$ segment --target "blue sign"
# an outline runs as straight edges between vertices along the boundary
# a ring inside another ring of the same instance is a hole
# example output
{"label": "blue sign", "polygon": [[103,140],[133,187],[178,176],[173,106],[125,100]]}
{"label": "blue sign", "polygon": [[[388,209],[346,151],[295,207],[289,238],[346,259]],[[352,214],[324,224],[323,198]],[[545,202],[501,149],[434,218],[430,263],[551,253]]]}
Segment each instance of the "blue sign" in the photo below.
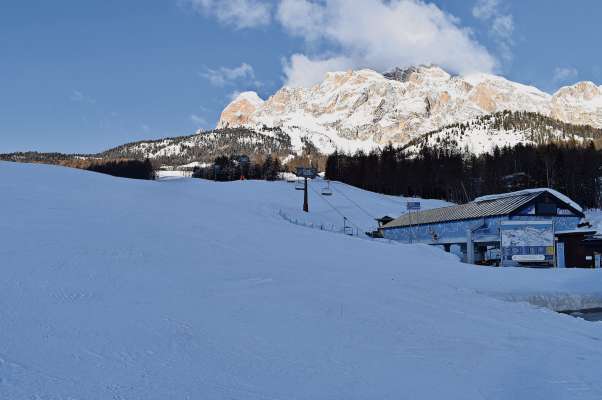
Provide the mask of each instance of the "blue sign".
{"label": "blue sign", "polygon": [[406,205],[407,210],[411,211],[414,210],[420,210],[421,208],[421,203],[419,202],[407,202]]}
{"label": "blue sign", "polygon": [[315,168],[301,167],[297,167],[296,172],[297,177],[313,178],[317,175],[317,171]]}

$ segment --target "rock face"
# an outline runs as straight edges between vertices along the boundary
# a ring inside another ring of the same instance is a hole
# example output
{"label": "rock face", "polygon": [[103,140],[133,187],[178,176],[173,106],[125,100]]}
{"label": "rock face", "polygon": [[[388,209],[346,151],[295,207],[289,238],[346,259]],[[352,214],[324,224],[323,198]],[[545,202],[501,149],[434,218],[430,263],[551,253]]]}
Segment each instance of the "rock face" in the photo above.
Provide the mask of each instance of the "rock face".
{"label": "rock face", "polygon": [[257,110],[263,102],[255,92],[243,92],[237,96],[235,100],[227,106],[222,113],[220,121],[223,120],[226,126],[222,126],[225,128],[231,125],[234,127],[238,127],[246,125],[252,122],[251,117]]}
{"label": "rock face", "polygon": [[560,89],[553,96],[536,88],[516,83],[495,75],[479,74],[464,76],[453,76],[437,66],[420,66],[403,70],[399,69],[383,74],[370,70],[348,71],[328,73],[322,83],[309,88],[284,87],[264,102],[253,92],[243,93],[225,108],[217,128],[243,126],[261,131],[262,127],[277,128],[290,135],[294,146],[300,146],[302,138],[310,139],[324,153],[339,149],[346,151],[365,150],[388,143],[403,144],[423,134],[448,125],[504,110],[533,112],[552,117],[564,122],[602,127],[602,88],[588,81]]}

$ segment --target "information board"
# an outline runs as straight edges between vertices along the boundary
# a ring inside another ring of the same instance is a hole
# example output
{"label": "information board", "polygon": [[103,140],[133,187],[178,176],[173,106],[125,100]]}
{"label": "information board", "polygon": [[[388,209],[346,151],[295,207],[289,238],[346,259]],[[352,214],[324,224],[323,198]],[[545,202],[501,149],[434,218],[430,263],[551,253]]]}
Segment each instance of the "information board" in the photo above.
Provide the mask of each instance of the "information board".
{"label": "information board", "polygon": [[502,266],[516,266],[522,264],[546,264],[553,265],[554,261],[554,228],[553,221],[503,221],[500,225]]}
{"label": "information board", "polygon": [[317,171],[315,168],[305,167],[297,167],[296,170],[296,175],[299,177],[309,178],[313,178],[317,175]]}
{"label": "information board", "polygon": [[406,209],[411,211],[420,210],[421,208],[421,203],[419,202],[407,202],[406,205]]}

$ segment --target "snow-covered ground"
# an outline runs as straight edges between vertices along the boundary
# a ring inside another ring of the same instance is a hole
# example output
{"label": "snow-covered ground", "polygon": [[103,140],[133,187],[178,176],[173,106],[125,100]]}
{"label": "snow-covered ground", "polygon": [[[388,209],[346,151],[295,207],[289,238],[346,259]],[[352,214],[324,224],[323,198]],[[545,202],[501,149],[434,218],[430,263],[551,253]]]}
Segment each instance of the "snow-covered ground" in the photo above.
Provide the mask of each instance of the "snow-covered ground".
{"label": "snow-covered ground", "polygon": [[589,221],[593,228],[597,230],[598,232],[602,233],[602,210],[598,209],[591,209],[593,210],[588,210],[585,212],[587,220]]}
{"label": "snow-covered ground", "polygon": [[190,178],[192,175],[192,171],[172,170],[174,171],[162,170],[157,170],[159,171],[155,171],[156,177],[156,179],[161,180],[168,180],[184,178]]}
{"label": "snow-covered ground", "polygon": [[[453,256],[430,247],[356,238],[290,224],[278,212],[301,208],[301,193],[285,183],[251,182],[218,183],[187,179],[154,182],[129,180],[60,167],[0,163],[0,399],[401,399],[601,399],[602,324],[569,317],[518,300],[561,307],[599,303],[602,298],[602,270],[550,270],[483,268],[460,264]],[[379,207],[360,195],[349,196],[372,214],[390,213],[404,207],[382,198]],[[319,199],[310,199],[310,208],[319,214]],[[344,201],[335,191],[333,201]]]}
{"label": "snow-covered ground", "polygon": [[[341,230],[344,225],[351,227],[362,235],[366,232],[375,230],[377,226],[376,219],[387,215],[395,218],[406,212],[406,201],[420,202],[423,209],[427,209],[449,205],[446,201],[415,198],[407,198],[395,196],[389,196],[362,190],[355,187],[338,182],[328,182],[322,179],[309,180],[308,200],[310,213],[302,212],[303,196],[303,190],[295,190],[296,183],[277,182],[272,185],[278,192],[279,204],[275,205],[286,220],[306,226],[312,226],[317,229]],[[328,191],[332,194],[328,197],[322,194],[324,190]],[[343,222],[346,217],[348,222]]]}

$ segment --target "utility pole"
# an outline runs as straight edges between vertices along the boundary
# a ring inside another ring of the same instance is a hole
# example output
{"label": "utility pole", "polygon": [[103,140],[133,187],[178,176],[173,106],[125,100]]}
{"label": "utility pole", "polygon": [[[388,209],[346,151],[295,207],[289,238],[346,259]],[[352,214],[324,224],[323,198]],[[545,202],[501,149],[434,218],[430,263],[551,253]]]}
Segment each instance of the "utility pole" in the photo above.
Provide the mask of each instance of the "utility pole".
{"label": "utility pole", "polygon": [[305,212],[309,212],[308,201],[308,179],[306,175],[304,178],[304,196],[303,211]]}
{"label": "utility pole", "polygon": [[309,167],[297,167],[297,171],[296,173],[297,177],[302,177],[304,180],[304,191],[303,212],[309,212],[308,199],[308,178],[312,178],[316,176],[316,169]]}

